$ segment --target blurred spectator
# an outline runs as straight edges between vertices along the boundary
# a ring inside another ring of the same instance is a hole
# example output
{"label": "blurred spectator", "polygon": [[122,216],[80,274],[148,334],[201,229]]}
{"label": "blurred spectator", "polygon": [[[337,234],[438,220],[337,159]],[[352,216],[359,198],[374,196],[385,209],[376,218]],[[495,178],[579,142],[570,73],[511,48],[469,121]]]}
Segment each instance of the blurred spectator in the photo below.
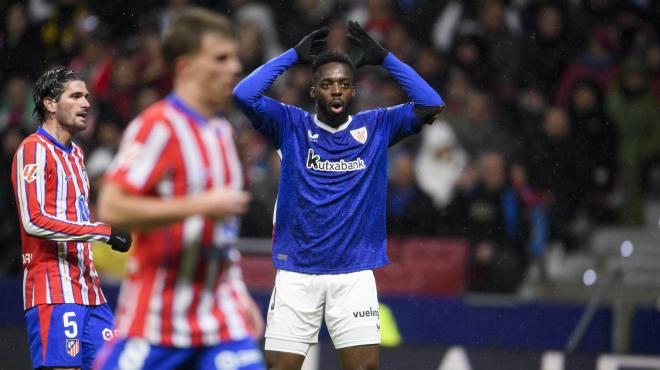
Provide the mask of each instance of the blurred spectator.
{"label": "blurred spectator", "polygon": [[633,55],[640,56],[644,53],[644,51],[652,45],[657,36],[654,31],[652,26],[644,19],[644,10],[640,2],[626,1],[620,1],[619,8],[616,14],[616,26],[618,33],[618,44],[621,53],[624,57]]}
{"label": "blurred spectator", "polygon": [[612,30],[605,26],[599,26],[591,30],[586,46],[581,53],[567,68],[562,77],[557,93],[557,103],[565,107],[569,105],[570,95],[576,83],[581,80],[594,80],[603,91],[608,91],[610,83],[617,73],[617,65],[615,57],[616,42],[615,41],[615,35]]}
{"label": "blurred spectator", "polygon": [[413,63],[413,57],[416,53],[417,46],[415,40],[410,37],[408,30],[402,23],[394,22],[388,29],[387,33],[385,35],[383,46],[398,58],[406,63]]}
{"label": "blurred spectator", "polygon": [[451,127],[445,122],[437,119],[433,124],[424,128],[421,135],[422,143],[417,157],[415,170],[416,178],[420,188],[430,196],[436,209],[440,210],[446,207],[453,197],[456,184],[463,172],[468,160],[467,155],[457,140]]}
{"label": "blurred spectator", "polygon": [[528,139],[523,162],[527,171],[530,186],[537,192],[545,193],[549,196],[548,215],[550,226],[550,238],[562,242],[567,249],[575,248],[574,236],[571,232],[571,223],[575,217],[577,208],[584,193],[584,188],[582,170],[577,142],[567,112],[562,108],[554,106],[548,109],[543,116],[540,132]]}
{"label": "blurred spectator", "polygon": [[119,118],[124,128],[128,123],[136,114],[134,110],[139,86],[136,82],[138,76],[137,71],[137,66],[134,59],[131,55],[122,55],[117,58],[113,66],[109,89],[107,93],[98,97],[102,104],[102,108],[110,111]]}
{"label": "blurred spectator", "polygon": [[20,77],[13,77],[8,80],[4,93],[0,102],[0,131],[9,128],[19,128],[28,131],[32,131],[36,126],[32,117],[34,106],[27,80]]}
{"label": "blurred spectator", "polygon": [[20,226],[11,179],[12,157],[27,134],[21,127],[10,127],[0,131],[0,201],[3,206],[0,209],[0,244],[2,247],[0,251],[0,274],[6,274],[17,275],[22,268],[20,237]]}
{"label": "blurred spectator", "polygon": [[117,152],[124,126],[118,117],[106,114],[101,114],[95,128],[94,137],[92,143],[93,150],[88,155],[85,159],[85,165],[89,179],[90,186],[93,199],[90,203],[90,211],[95,214],[96,197],[100,191],[100,187],[104,173]]}
{"label": "blurred spectator", "polygon": [[527,226],[520,200],[511,186],[505,156],[493,150],[482,154],[478,159],[475,186],[460,192],[452,203],[449,214],[453,227],[454,233],[470,241],[471,249],[471,257],[469,279],[469,289],[473,291],[485,292],[514,293],[521,280],[525,269],[527,257],[526,245],[528,234]]}
{"label": "blurred spectator", "polygon": [[98,26],[98,19],[90,13],[86,2],[78,0],[61,0],[49,9],[48,17],[41,27],[41,38],[45,48],[46,56],[51,63],[64,64],[74,56],[80,43],[79,36],[79,32],[85,32]]}
{"label": "blurred spectator", "polygon": [[468,94],[467,101],[464,111],[464,117],[447,117],[455,132],[459,141],[471,158],[477,158],[484,152],[493,150],[504,153],[509,158],[513,157],[517,151],[516,145],[512,137],[495,122],[491,109],[491,102],[489,97],[483,92],[473,92]]}
{"label": "blurred spectator", "polygon": [[413,63],[415,70],[437,91],[442,91],[443,95],[446,95],[448,75],[448,64],[446,58],[434,49],[429,47],[424,47],[418,50],[416,57]]}
{"label": "blurred spectator", "polygon": [[25,6],[20,2],[15,2],[8,6],[5,13],[4,6],[0,6],[0,10],[3,10],[3,28],[0,32],[0,81],[6,81],[13,77],[22,77],[32,80],[36,78],[41,70],[46,67],[46,62],[42,44],[37,29],[31,26],[26,11]]}
{"label": "blurred spectator", "polygon": [[482,37],[474,35],[463,36],[458,39],[452,51],[453,63],[456,67],[461,69],[464,73],[466,77],[470,81],[471,85],[481,90],[490,91],[492,86],[491,79],[492,81],[491,67],[487,58],[487,45]]}
{"label": "blurred spectator", "polygon": [[577,83],[571,95],[570,110],[571,123],[574,129],[578,152],[575,160],[583,164],[580,172],[584,174],[584,179],[587,193],[585,200],[590,214],[601,221],[612,221],[611,206],[608,195],[613,190],[614,178],[616,171],[617,145],[617,132],[613,122],[606,116],[604,95],[598,85],[590,81],[582,81]]}
{"label": "blurred spectator", "polygon": [[398,151],[393,162],[393,169],[388,182],[387,205],[387,233],[394,235],[433,235],[438,219],[431,198],[416,184],[414,158],[404,151]]}
{"label": "blurred spectator", "polygon": [[515,86],[520,68],[520,43],[518,37],[511,30],[506,22],[506,10],[504,1],[500,0],[487,0],[482,7],[480,14],[480,26],[487,48],[487,59],[491,69],[490,73],[494,74],[493,81],[493,85],[500,100],[505,100],[512,99],[515,91]]}
{"label": "blurred spectator", "polygon": [[645,62],[649,69],[650,77],[650,82],[652,91],[656,98],[660,101],[660,42],[656,42],[647,49],[644,54]]}
{"label": "blurred spectator", "polygon": [[98,97],[108,94],[114,61],[113,56],[113,49],[107,46],[108,41],[103,33],[99,33],[82,41],[79,52],[74,56],[69,64],[70,68],[80,74],[81,77],[88,81],[90,92],[93,96]]}
{"label": "blurred spectator", "polygon": [[553,97],[565,66],[570,55],[570,48],[567,39],[567,26],[559,7],[553,3],[548,2],[534,8],[534,21],[533,28],[527,33],[527,37],[522,46],[521,55],[523,55],[520,74],[522,87],[532,88],[548,97]]}
{"label": "blurred spectator", "polygon": [[620,134],[618,163],[619,173],[619,190],[623,196],[623,206],[621,212],[621,221],[632,224],[640,224],[642,217],[642,168],[660,153],[660,125],[657,120],[660,115],[660,107],[657,99],[651,92],[649,81],[649,71],[639,58],[629,58],[623,62],[619,78],[614,88],[608,96],[606,106],[607,112],[614,121]]}
{"label": "blurred spectator", "polygon": [[[251,32],[255,33],[251,42],[256,42],[256,45],[245,43],[241,39],[241,47],[255,48],[259,49],[263,62],[267,61],[280,54],[283,50],[279,40],[279,30],[275,23],[275,16],[270,6],[266,3],[254,2],[242,0],[233,0],[231,3],[235,19],[239,26],[241,34],[241,38],[243,38],[243,25],[254,28]],[[244,65],[245,72],[250,73],[253,69],[249,63],[248,65]]]}

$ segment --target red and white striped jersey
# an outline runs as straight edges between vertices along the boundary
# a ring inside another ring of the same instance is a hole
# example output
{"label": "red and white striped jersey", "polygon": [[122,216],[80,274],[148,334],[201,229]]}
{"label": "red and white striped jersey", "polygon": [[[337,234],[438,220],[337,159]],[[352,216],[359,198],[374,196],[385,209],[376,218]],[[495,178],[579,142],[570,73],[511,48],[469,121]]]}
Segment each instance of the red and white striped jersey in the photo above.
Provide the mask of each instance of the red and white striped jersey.
{"label": "red and white striped jersey", "polygon": [[110,225],[89,222],[89,183],[84,166],[84,157],[81,148],[75,144],[70,147],[66,147],[41,128],[21,143],[13,159],[12,180],[19,214],[22,225],[21,230],[23,269],[23,297],[25,310],[39,304],[73,303],[85,305],[97,305],[106,303],[94,265],[90,241],[108,241],[111,231]]}
{"label": "red and white striped jersey", "polygon": [[[177,347],[194,347],[241,339],[249,335],[246,318],[247,310],[241,299],[247,292],[239,273],[228,273],[228,260],[236,261],[237,257],[227,259],[227,247],[235,242],[238,232],[238,219],[215,221],[198,215],[167,226],[146,231],[140,231],[135,234],[134,253],[128,263],[127,274],[122,286],[117,313],[117,326],[121,336],[143,337],[153,344]],[[116,182],[131,194],[168,198],[194,195],[212,188],[224,187],[239,189],[243,188],[242,169],[234,144],[232,127],[224,118],[217,117],[207,120],[192,110],[173,94],[146,109],[127,128],[118,154],[106,175],[106,180]],[[232,266],[231,272],[239,268]]]}

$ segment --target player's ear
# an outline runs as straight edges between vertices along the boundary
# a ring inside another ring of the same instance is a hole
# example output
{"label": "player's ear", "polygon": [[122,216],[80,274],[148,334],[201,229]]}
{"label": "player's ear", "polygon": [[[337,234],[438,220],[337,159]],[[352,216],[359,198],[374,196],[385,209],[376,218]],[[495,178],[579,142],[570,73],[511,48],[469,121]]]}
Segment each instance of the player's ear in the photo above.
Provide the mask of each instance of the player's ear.
{"label": "player's ear", "polygon": [[316,90],[315,86],[311,86],[309,92],[311,98],[316,99]]}
{"label": "player's ear", "polygon": [[175,59],[174,64],[174,70],[176,75],[180,76],[184,76],[186,75],[190,65],[189,60],[189,59],[186,54],[181,56]]}
{"label": "player's ear", "polygon": [[354,83],[351,89],[351,96],[354,97],[355,97],[356,93],[356,86]]}
{"label": "player's ear", "polygon": [[55,113],[57,108],[57,102],[54,98],[47,97],[43,99],[42,103],[45,109],[48,113]]}

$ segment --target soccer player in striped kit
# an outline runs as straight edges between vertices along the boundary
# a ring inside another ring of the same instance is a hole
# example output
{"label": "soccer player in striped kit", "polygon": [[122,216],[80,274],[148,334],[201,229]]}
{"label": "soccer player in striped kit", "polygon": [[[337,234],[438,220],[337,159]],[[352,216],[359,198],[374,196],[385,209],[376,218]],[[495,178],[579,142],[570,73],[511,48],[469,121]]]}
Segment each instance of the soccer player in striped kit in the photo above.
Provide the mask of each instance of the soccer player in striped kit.
{"label": "soccer player in striped kit", "polygon": [[87,116],[90,105],[86,85],[79,75],[63,67],[55,67],[42,74],[36,83],[34,94],[35,111],[41,124],[36,133],[27,137],[19,147],[13,159],[12,178],[20,219],[22,223],[21,233],[23,268],[23,298],[32,363],[34,367],[90,369],[94,356],[104,343],[114,337],[112,312],[106,303],[94,265],[90,241],[100,241],[110,244],[114,250],[126,252],[132,243],[129,232],[114,229],[108,224],[90,222],[88,203],[90,186],[85,169],[82,149],[72,141],[73,135],[87,128]]}
{"label": "soccer player in striped kit", "polygon": [[135,252],[129,261],[119,300],[117,324],[120,339],[101,351],[97,365],[98,369],[210,369],[265,370],[261,353],[255,340],[263,331],[263,320],[256,305],[248,293],[237,266],[238,252],[233,248],[238,236],[239,215],[246,211],[250,197],[243,189],[242,170],[232,136],[232,127],[218,110],[231,100],[231,92],[242,69],[233,27],[226,18],[207,10],[192,7],[177,15],[163,34],[162,55],[173,71],[173,92],[149,107],[130,123],[124,134],[118,155],[108,172],[99,199],[99,214],[102,219],[137,231]]}

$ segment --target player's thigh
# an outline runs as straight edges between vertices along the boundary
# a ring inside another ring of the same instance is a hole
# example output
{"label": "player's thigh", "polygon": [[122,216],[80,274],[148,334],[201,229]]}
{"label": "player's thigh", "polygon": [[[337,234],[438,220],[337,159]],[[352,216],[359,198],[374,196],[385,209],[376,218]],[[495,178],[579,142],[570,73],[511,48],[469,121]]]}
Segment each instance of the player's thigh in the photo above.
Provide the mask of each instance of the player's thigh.
{"label": "player's thigh", "polygon": [[34,368],[41,367],[76,368],[82,367],[83,363],[82,339],[86,315],[85,306],[74,304],[53,304],[51,305],[38,305],[28,310],[25,315],[27,327],[27,331],[32,363]]}
{"label": "player's thigh", "polygon": [[325,291],[322,276],[298,273],[282,270],[278,270],[275,284],[268,307],[266,333],[266,350],[297,353],[304,356],[311,345],[318,342],[318,334],[322,323],[325,300],[324,299]]}
{"label": "player's thigh", "polygon": [[265,355],[266,362],[269,370],[300,370],[304,362],[306,356],[297,353],[276,351],[272,351],[266,350]]}
{"label": "player's thigh", "polygon": [[374,370],[378,368],[379,364],[379,345],[360,345],[362,346],[345,347],[338,350],[339,357],[342,370]]}
{"label": "player's thigh", "polygon": [[247,338],[243,340],[219,344],[214,346],[205,347],[197,363],[196,370],[266,370],[266,368],[262,354],[256,342],[253,338]]}
{"label": "player's thigh", "polygon": [[115,335],[114,326],[114,317],[112,312],[107,304],[87,307],[87,319],[84,328],[82,341],[83,347],[83,368],[90,368],[97,354],[105,344],[113,339]]}
{"label": "player's thigh", "polygon": [[330,275],[329,279],[326,303],[325,320],[334,345],[337,349],[356,346],[380,344],[380,330],[379,305],[374,275],[371,269],[347,274]]}
{"label": "player's thigh", "polygon": [[176,370],[194,355],[195,350],[191,348],[177,348],[151,345],[146,340],[139,338],[120,338],[107,343],[98,355],[94,364],[94,370],[111,370],[120,369],[143,370],[157,369],[160,370]]}

